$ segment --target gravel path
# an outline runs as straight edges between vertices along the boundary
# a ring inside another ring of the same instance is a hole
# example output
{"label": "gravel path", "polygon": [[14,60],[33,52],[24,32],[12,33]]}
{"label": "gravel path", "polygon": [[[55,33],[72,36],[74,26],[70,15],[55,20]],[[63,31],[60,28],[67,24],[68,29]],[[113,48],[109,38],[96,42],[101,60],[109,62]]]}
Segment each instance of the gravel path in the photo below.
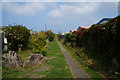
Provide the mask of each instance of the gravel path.
{"label": "gravel path", "polygon": [[58,43],[60,47],[62,52],[63,52],[66,59],[72,70],[73,74],[75,77],[76,78],[88,78],[87,74],[86,76],[85,74],[79,66],[72,58],[63,47],[59,42],[58,40],[57,43]]}

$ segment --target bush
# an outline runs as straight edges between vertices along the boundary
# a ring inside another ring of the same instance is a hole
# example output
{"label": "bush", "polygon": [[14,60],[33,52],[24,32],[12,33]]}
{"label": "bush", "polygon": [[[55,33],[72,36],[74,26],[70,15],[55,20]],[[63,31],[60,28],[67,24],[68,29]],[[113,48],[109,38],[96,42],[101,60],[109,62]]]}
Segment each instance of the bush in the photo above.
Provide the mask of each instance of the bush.
{"label": "bush", "polygon": [[48,33],[48,37],[49,41],[53,41],[54,40],[55,34],[53,32],[49,32],[51,33]]}
{"label": "bush", "polygon": [[45,32],[47,40],[48,39],[50,40],[48,41],[53,41],[55,37],[55,34],[50,30],[49,30]]}
{"label": "bush", "polygon": [[20,25],[17,25],[13,26],[8,26],[3,28],[4,33],[7,38],[9,46],[8,45],[9,50],[16,51],[17,51],[19,47],[22,47],[22,49],[27,49],[28,47],[30,34],[30,30],[25,27],[25,26]]}
{"label": "bush", "polygon": [[58,41],[59,40],[63,39],[62,38],[62,34],[57,34]]}
{"label": "bush", "polygon": [[66,33],[65,36],[65,40],[68,42],[75,42],[76,40],[76,35],[71,33],[70,31],[70,33]]}
{"label": "bush", "polygon": [[46,36],[44,32],[40,32],[35,34],[34,34],[31,39],[32,47],[34,53],[39,53],[44,54],[45,53],[46,45]]}
{"label": "bush", "polygon": [[64,43],[71,42],[71,46],[74,47],[76,46],[76,42],[77,36],[71,32],[70,33],[66,33],[65,35],[65,39]]}

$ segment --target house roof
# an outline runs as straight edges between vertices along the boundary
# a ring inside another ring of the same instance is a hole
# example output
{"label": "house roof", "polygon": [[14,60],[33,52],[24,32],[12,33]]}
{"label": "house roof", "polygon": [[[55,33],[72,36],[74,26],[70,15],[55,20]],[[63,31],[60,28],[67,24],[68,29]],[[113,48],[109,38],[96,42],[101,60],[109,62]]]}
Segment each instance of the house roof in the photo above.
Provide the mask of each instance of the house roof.
{"label": "house roof", "polygon": [[91,27],[87,26],[79,26],[77,30],[82,28],[89,29]]}
{"label": "house roof", "polygon": [[104,18],[100,20],[97,24],[100,24],[104,22],[106,23],[107,22],[111,19],[113,18]]}
{"label": "house roof", "polygon": [[73,32],[78,30],[70,30],[70,32]]}

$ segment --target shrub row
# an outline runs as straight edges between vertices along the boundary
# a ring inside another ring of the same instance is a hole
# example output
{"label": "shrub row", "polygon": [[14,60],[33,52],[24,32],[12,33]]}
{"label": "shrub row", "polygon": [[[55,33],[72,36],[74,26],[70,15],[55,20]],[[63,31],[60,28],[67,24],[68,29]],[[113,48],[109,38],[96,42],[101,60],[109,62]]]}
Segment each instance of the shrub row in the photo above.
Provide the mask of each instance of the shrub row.
{"label": "shrub row", "polygon": [[[103,24],[95,25],[97,24],[92,25],[89,29],[85,29],[83,28],[75,32],[66,34],[65,36],[65,40],[64,43],[70,42],[72,47],[81,47],[85,49],[85,54],[87,54],[91,59],[91,57],[96,61],[98,61],[92,66],[96,65],[100,65],[101,68],[102,66],[102,72],[108,72],[106,73],[112,76],[119,77],[120,77],[120,60],[119,62],[120,56],[120,41],[119,43],[120,39],[120,16],[118,16],[113,19],[112,19],[108,22]],[[76,45],[72,44],[75,43]]]}
{"label": "shrub row", "polygon": [[[92,25],[89,29],[85,31],[84,36],[84,40],[83,44],[85,48],[87,51],[91,51],[91,54],[88,55],[93,56],[97,59],[96,60],[101,64],[101,67],[103,67],[103,71],[105,71],[109,74],[111,75],[115,75],[116,72],[120,73],[120,60],[119,62],[120,56],[120,41],[119,43],[120,39],[120,16],[119,16],[115,18],[110,20],[110,21],[104,24],[96,25]],[[98,59],[99,57],[99,61]]]}

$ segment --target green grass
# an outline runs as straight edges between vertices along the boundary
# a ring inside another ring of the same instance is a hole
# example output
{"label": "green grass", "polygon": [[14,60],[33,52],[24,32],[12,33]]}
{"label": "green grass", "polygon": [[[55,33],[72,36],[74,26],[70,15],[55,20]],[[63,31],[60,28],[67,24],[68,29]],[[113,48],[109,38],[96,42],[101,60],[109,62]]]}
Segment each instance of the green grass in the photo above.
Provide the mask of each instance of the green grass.
{"label": "green grass", "polygon": [[[47,57],[51,58],[49,57],[55,57],[55,58],[48,60],[47,63],[51,68],[47,76],[47,78],[72,78],[73,77],[71,73],[70,68],[67,63],[66,64],[65,58],[59,47],[59,46],[55,40],[52,42],[50,42],[48,47],[46,51],[47,51]],[[67,69],[64,67],[69,67]]]}
{"label": "green grass", "polygon": [[17,54],[21,57],[22,62],[26,61],[30,58],[27,58],[31,55],[29,54],[33,52],[30,50],[25,50],[27,51],[22,51]]}
{"label": "green grass", "polygon": [[0,80],[2,77],[2,66],[0,66]]}
{"label": "green grass", "polygon": [[60,40],[61,45],[67,50],[67,51],[77,63],[78,63],[85,73],[87,73],[89,77],[96,80],[97,77],[97,80],[98,80],[98,78],[101,80],[103,80],[103,77],[96,71],[90,67],[89,66],[87,63],[82,60],[76,55],[68,48],[63,44],[62,43]]}
{"label": "green grass", "polygon": [[[53,41],[48,43],[48,46],[46,50],[46,57],[47,59],[45,64],[41,64],[29,66],[22,68],[7,68],[3,67],[2,72],[3,72],[2,77],[5,78],[33,78],[37,76],[43,75],[42,79],[43,78],[71,78],[72,80],[73,76],[70,70],[70,68],[67,63],[66,64],[65,58],[59,47],[59,46],[55,40]],[[22,60],[23,63],[25,61],[28,60],[29,55],[30,57],[31,50],[26,50],[28,51],[23,51],[19,53],[18,53]],[[45,69],[36,71],[35,70],[43,68],[47,68],[48,66],[48,70],[43,70]]]}

